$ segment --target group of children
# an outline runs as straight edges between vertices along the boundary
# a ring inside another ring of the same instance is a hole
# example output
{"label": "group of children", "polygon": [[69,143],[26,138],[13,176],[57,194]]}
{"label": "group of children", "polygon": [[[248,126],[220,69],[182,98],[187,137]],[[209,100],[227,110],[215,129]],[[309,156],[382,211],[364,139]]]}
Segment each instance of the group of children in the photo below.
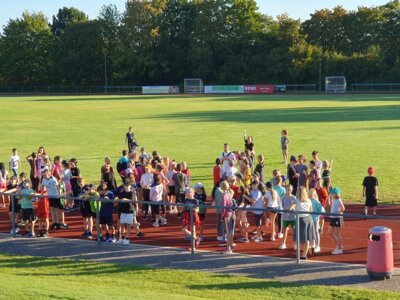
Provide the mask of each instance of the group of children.
{"label": "group of children", "polygon": [[[21,163],[17,149],[13,149],[8,166],[13,175],[9,177],[4,164],[0,162],[0,191],[19,194],[10,197],[10,219],[15,218],[13,224],[17,224],[20,211],[25,227],[24,236],[35,237],[35,225],[38,220],[38,237],[46,237],[51,229],[69,228],[65,221],[65,213],[79,209],[82,218],[83,228],[82,238],[93,239],[93,227],[96,221],[100,227],[99,238],[103,242],[129,244],[132,226],[137,237],[143,237],[137,218],[141,216],[141,222],[150,221],[153,228],[167,225],[167,213],[182,219],[182,230],[189,240],[194,236],[194,248],[204,239],[204,222],[206,215],[207,196],[203,183],[191,184],[191,175],[186,162],[179,163],[166,157],[161,157],[156,150],[149,155],[144,147],[139,150],[131,128],[125,137],[130,150],[123,150],[114,172],[110,157],[105,157],[104,164],[101,168],[101,180],[98,186],[86,183],[79,170],[77,159],[63,160],[58,155],[51,161],[42,146],[26,158],[30,168],[29,177],[23,172],[17,178]],[[344,220],[340,215],[346,210],[340,197],[340,189],[331,187],[331,175],[332,161],[320,161],[317,150],[312,152],[313,159],[307,164],[305,155],[291,156],[285,176],[280,170],[273,170],[271,178],[266,180],[264,155],[256,155],[253,138],[244,133],[244,152],[230,151],[229,144],[224,144],[224,150],[217,159],[213,172],[214,187],[211,196],[216,209],[217,240],[225,247],[222,253],[232,253],[235,245],[233,238],[236,230],[240,232],[239,242],[262,242],[268,231],[271,240],[282,239],[279,249],[285,249],[289,229],[295,229],[295,214],[289,212],[281,213],[276,210],[295,210],[300,212],[300,233],[299,240],[303,247],[303,258],[307,257],[310,248],[312,253],[320,252],[320,236],[323,232],[325,217],[309,212],[322,213],[327,211],[338,215],[330,219],[329,234],[337,245],[332,254],[343,254],[341,232]],[[366,213],[369,206],[376,207],[378,181],[374,176],[374,170],[369,168],[369,176],[363,181],[364,193],[367,197]],[[283,129],[281,142],[285,163],[288,157],[288,131]],[[189,206],[193,206],[193,227],[191,227]],[[255,225],[254,235],[249,237],[250,225]],[[7,196],[0,196],[0,204],[4,206]],[[247,217],[249,210],[255,220],[250,223]],[[122,185],[117,185],[118,177],[122,179]],[[19,232],[16,225],[11,232]],[[36,213],[34,204],[37,200]]]}

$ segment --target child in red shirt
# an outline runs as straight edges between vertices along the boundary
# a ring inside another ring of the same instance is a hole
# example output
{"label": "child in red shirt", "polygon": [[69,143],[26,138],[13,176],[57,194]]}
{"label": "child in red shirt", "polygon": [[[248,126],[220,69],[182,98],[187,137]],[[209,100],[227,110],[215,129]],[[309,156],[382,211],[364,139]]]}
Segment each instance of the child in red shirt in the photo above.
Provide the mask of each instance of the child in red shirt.
{"label": "child in red shirt", "polygon": [[220,169],[221,163],[219,158],[217,158],[215,164],[216,162],[216,164],[213,169],[213,173],[214,187],[219,181],[220,183],[220,173],[221,167]]}
{"label": "child in red shirt", "polygon": [[[37,215],[39,220],[39,230],[38,237],[48,237],[49,225],[49,210],[50,212],[49,202],[48,198],[40,197],[38,199],[38,211]],[[37,195],[47,195],[47,191],[43,190],[44,191],[38,190]],[[44,187],[41,188],[45,189]]]}
{"label": "child in red shirt", "polygon": [[[318,179],[316,183],[317,185],[315,189],[317,193],[318,197],[318,199],[321,204],[325,209],[325,211],[330,211],[330,207],[328,207],[328,199],[329,197],[328,192],[323,186],[323,179],[321,178],[319,179]],[[321,235],[323,233],[323,229],[324,223],[326,217],[325,216],[321,216],[320,221],[320,228],[319,230]]]}

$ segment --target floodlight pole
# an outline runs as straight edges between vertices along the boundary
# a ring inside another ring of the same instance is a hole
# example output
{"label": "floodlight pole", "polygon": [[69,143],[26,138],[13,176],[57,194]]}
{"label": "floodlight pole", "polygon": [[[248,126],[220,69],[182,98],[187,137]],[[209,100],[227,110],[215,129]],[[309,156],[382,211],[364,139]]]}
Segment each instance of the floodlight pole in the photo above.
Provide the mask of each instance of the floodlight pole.
{"label": "floodlight pole", "polygon": [[319,93],[323,92],[322,91],[322,57],[321,55],[319,62]]}
{"label": "floodlight pole", "polygon": [[107,56],[105,52],[104,57],[104,72],[105,88],[105,92],[107,95],[108,91],[108,85],[107,70]]}

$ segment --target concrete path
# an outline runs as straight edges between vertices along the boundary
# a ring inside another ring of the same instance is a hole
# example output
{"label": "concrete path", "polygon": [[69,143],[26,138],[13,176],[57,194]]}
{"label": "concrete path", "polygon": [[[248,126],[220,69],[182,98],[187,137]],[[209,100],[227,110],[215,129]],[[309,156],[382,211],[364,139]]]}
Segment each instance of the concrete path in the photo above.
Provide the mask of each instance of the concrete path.
{"label": "concrete path", "polygon": [[271,279],[282,282],[305,284],[349,287],[382,290],[400,291],[400,270],[396,269],[395,273],[390,280],[380,281],[372,281],[367,274],[365,266],[347,264],[307,261],[297,265],[295,260],[261,256],[236,254],[227,256],[216,252],[201,251],[192,256],[189,252],[181,249],[151,246],[136,244],[125,245],[111,244],[98,244],[93,241],[54,238],[42,239],[13,238],[6,234],[0,234],[0,253],[61,258],[81,259],[92,261],[149,266],[156,268],[163,268],[193,270],[223,274],[247,276],[254,278]]}

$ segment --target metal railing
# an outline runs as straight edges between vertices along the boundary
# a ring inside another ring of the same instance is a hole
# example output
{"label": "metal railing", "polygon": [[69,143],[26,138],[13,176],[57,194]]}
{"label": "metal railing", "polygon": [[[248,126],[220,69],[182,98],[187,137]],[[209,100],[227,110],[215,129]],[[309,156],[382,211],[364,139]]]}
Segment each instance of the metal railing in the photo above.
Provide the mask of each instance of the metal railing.
{"label": "metal railing", "polygon": [[[257,211],[279,213],[290,213],[295,215],[295,223],[296,236],[300,237],[300,228],[299,224],[300,220],[300,215],[315,215],[331,217],[356,218],[359,219],[378,219],[388,221],[388,220],[395,221],[400,221],[400,217],[392,216],[388,216],[368,215],[348,213],[338,214],[324,212],[309,212],[290,210],[263,208],[241,207],[231,207],[216,205],[190,205],[179,203],[159,202],[135,200],[111,200],[93,196],[86,195],[87,198],[66,196],[51,197],[57,199],[80,201],[85,201],[96,202],[96,225],[97,241],[99,246],[102,236],[102,232],[100,226],[100,217],[99,202],[118,203],[144,204],[166,206],[164,207],[174,206],[189,209],[190,215],[190,220],[191,228],[194,228],[194,209],[201,207],[208,209],[232,209],[235,211]],[[15,204],[11,197],[22,197],[22,194],[18,193],[14,193],[0,192],[1,195],[10,197],[10,201],[12,217],[12,224],[13,238],[16,238],[15,209]],[[296,261],[299,265],[301,261],[300,254],[300,239],[296,237]],[[194,255],[195,244],[194,233],[191,229],[191,254]],[[49,198],[48,195],[33,193],[31,194],[36,198]],[[29,195],[24,194],[23,197],[29,197]]]}
{"label": "metal railing", "polygon": [[351,85],[351,92],[367,92],[365,93],[372,92],[399,92],[400,90],[400,83],[379,83],[381,84],[375,83],[366,83],[360,84],[362,83],[355,84],[355,83]]}
{"label": "metal railing", "polygon": [[34,94],[41,95],[63,95],[86,94],[142,94],[142,86],[130,86],[123,85],[119,86],[0,86],[0,94],[17,95],[30,95]]}

